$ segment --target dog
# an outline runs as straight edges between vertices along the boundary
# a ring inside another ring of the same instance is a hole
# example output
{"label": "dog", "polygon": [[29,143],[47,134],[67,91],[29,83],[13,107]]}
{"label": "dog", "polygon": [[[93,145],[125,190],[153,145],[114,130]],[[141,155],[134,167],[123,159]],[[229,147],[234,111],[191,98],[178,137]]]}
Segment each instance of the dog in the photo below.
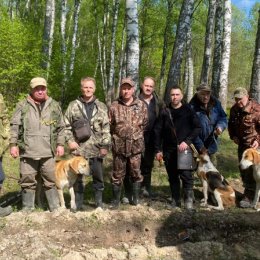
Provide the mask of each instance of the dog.
{"label": "dog", "polygon": [[77,179],[78,175],[82,175],[89,176],[90,174],[89,162],[84,157],[78,156],[76,156],[72,158],[67,160],[63,160],[56,162],[55,176],[56,180],[56,185],[58,192],[60,203],[61,208],[66,208],[63,193],[63,189],[66,187],[70,188],[69,189],[71,199],[70,202],[70,206],[72,211],[76,211],[77,209],[76,205],[74,189],[73,186]]}
{"label": "dog", "polygon": [[[202,182],[204,199],[202,199],[201,207],[202,206],[208,207],[217,210],[224,210],[224,207],[230,207],[235,206],[236,202],[234,189],[233,189],[219,172],[213,164],[210,159],[209,155],[207,153],[203,153],[199,155],[199,161],[198,165],[197,174],[201,181]],[[209,192],[213,194],[218,206],[208,205],[208,194]]]}
{"label": "dog", "polygon": [[252,148],[248,148],[243,152],[241,161],[240,162],[240,167],[243,171],[251,166],[252,166],[253,172],[253,176],[256,182],[256,186],[255,195],[252,203],[251,204],[252,207],[258,211],[260,211],[260,209],[257,209],[257,204],[259,200],[260,192],[260,152],[257,150]]}

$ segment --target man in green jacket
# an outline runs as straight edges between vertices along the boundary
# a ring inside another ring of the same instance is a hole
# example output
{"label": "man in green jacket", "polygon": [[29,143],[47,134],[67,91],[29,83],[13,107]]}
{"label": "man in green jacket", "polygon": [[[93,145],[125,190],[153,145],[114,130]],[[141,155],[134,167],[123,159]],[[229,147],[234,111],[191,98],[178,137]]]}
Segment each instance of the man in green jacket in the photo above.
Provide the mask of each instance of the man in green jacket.
{"label": "man in green jacket", "polygon": [[21,176],[19,182],[22,189],[22,198],[23,210],[30,211],[34,209],[35,193],[37,184],[36,175],[40,174],[43,181],[43,184],[50,211],[56,210],[59,206],[59,200],[55,182],[55,155],[60,156],[64,155],[64,123],[61,108],[57,102],[47,95],[47,84],[45,78],[37,77],[31,80],[30,85],[31,90],[26,99],[18,103],[15,111],[11,120],[10,154],[14,158],[20,157],[20,172]]}

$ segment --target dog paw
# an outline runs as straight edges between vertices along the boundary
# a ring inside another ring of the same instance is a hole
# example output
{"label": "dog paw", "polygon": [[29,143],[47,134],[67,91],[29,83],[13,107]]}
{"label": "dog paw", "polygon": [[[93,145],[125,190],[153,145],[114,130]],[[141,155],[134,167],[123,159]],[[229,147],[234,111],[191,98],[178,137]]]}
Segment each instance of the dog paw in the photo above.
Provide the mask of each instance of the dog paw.
{"label": "dog paw", "polygon": [[200,204],[200,206],[205,207],[207,207],[209,205],[205,202],[204,202]]}

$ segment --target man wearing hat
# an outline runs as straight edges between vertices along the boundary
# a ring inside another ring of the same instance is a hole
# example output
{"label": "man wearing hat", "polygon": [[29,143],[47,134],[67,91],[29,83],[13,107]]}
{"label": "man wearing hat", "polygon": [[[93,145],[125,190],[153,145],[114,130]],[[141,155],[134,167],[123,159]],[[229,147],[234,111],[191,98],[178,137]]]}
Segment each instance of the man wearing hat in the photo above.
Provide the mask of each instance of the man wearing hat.
{"label": "man wearing hat", "polygon": [[27,98],[18,103],[15,111],[11,120],[10,154],[14,158],[20,157],[20,178],[19,183],[22,189],[22,202],[23,210],[30,211],[34,209],[35,193],[37,184],[36,175],[40,174],[43,184],[50,211],[56,210],[59,206],[59,200],[55,182],[55,156],[62,156],[64,153],[64,123],[61,109],[58,103],[47,95],[47,84],[45,78],[37,77],[31,80],[30,85],[30,93]]}
{"label": "man wearing hat", "polygon": [[220,101],[219,101],[211,94],[211,90],[207,84],[203,83],[196,89],[197,91],[192,99],[191,98],[190,104],[192,108],[198,116],[202,127],[200,135],[194,140],[194,144],[199,152],[207,151],[211,158],[212,162],[216,165],[217,161],[215,154],[218,149],[218,137],[227,127],[227,116],[221,105]]}
{"label": "man wearing hat", "polygon": [[142,101],[134,95],[135,91],[135,84],[131,78],[125,78],[121,80],[119,98],[111,104],[109,111],[110,125],[112,140],[113,166],[112,180],[113,198],[112,206],[116,208],[119,207],[121,192],[121,187],[126,174],[127,172],[131,179],[131,191],[128,195],[129,202],[134,205],[139,204],[139,197],[140,185],[143,180],[140,169],[142,152],[144,151],[144,135],[143,137],[144,130],[148,122],[148,116],[147,107],[143,101]]}
{"label": "man wearing hat", "polygon": [[[243,152],[248,148],[259,148],[260,136],[260,105],[254,100],[250,99],[247,90],[244,88],[240,87],[234,90],[234,94],[235,104],[231,108],[230,112],[230,116],[228,124],[228,128],[230,139],[234,141],[238,146],[238,159],[240,163],[242,156]],[[253,177],[252,169],[250,168],[246,170],[240,170],[240,172],[243,183],[245,189],[243,198],[240,202],[240,206],[245,208],[249,207],[254,197],[255,189],[255,181]]]}

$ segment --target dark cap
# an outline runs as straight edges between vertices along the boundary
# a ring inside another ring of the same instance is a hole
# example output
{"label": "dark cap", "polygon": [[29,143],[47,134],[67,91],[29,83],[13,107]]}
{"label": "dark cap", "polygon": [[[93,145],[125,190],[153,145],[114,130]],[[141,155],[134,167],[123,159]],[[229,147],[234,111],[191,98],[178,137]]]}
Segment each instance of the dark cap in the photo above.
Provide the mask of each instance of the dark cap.
{"label": "dark cap", "polygon": [[233,93],[234,98],[243,98],[243,97],[248,95],[248,92],[245,88],[239,87],[235,89],[234,94]]}
{"label": "dark cap", "polygon": [[211,91],[210,87],[206,84],[202,84],[200,85],[196,88],[197,92],[203,91],[207,92],[211,92]]}
{"label": "dark cap", "polygon": [[125,84],[127,84],[131,86],[131,87],[135,87],[135,82],[129,77],[127,78],[123,78],[121,81],[120,87]]}

